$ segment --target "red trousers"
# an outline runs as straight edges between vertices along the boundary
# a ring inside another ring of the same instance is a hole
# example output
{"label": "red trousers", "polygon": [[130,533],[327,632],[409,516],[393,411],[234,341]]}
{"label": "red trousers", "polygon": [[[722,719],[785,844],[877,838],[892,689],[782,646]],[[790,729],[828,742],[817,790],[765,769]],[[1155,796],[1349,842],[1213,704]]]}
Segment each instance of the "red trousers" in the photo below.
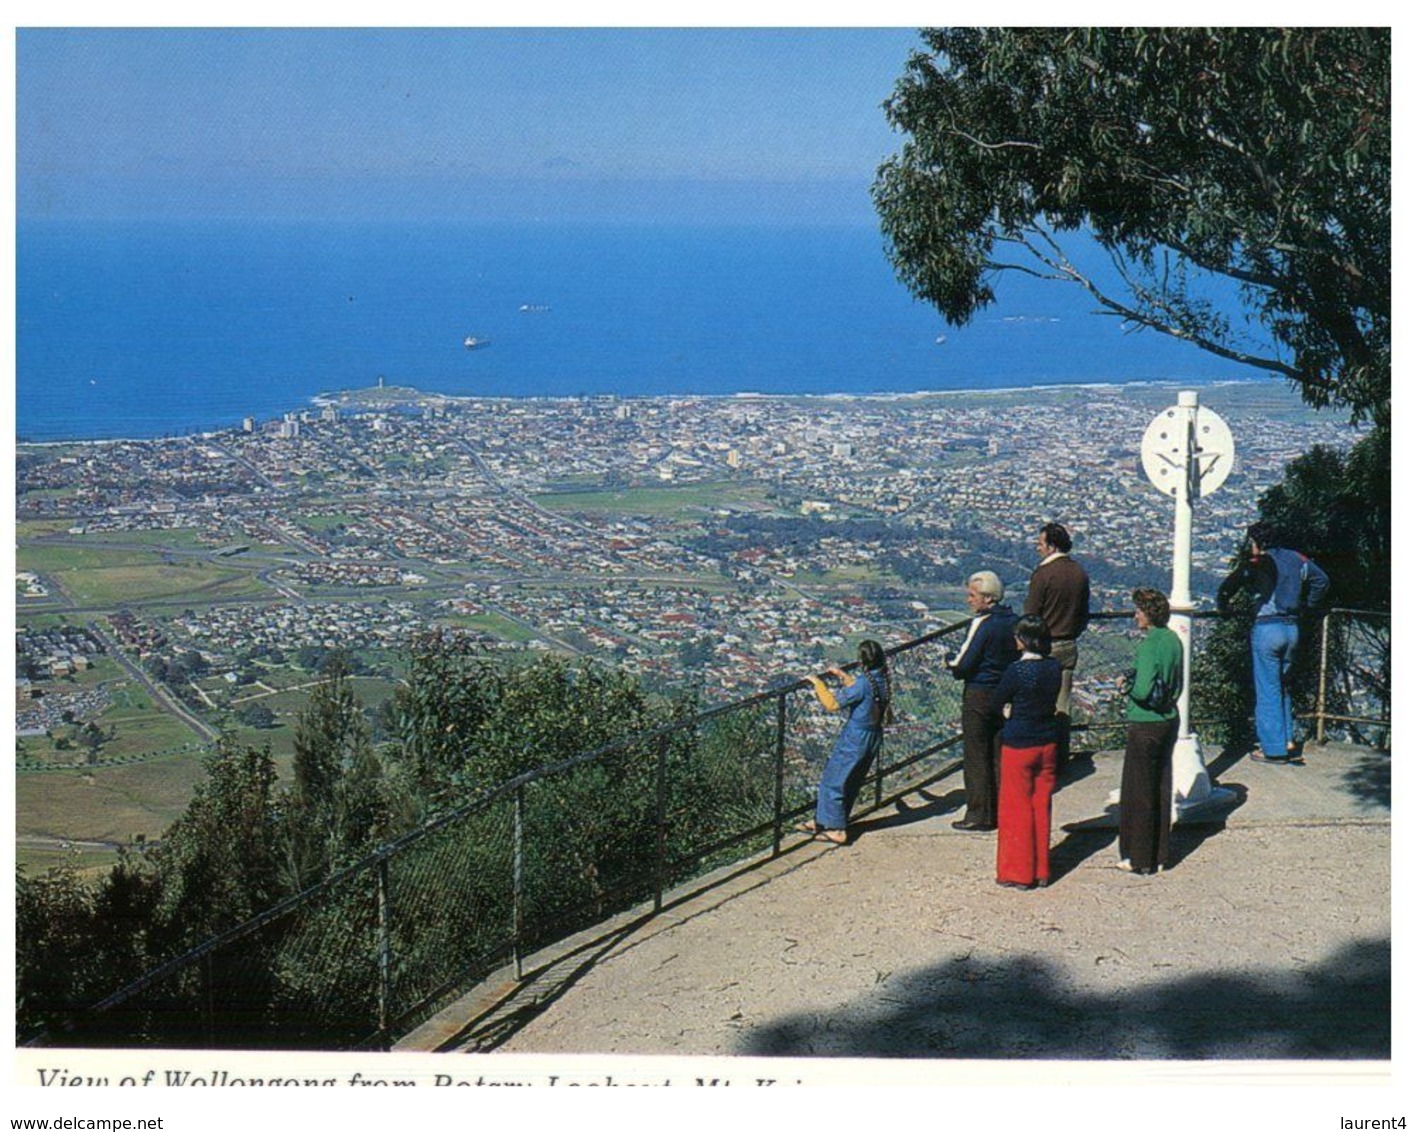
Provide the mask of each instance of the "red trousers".
{"label": "red trousers", "polygon": [[1001,753],[998,818],[997,880],[1027,885],[1048,882],[1052,800],[1056,777],[1057,745],[1051,744],[1025,748],[1002,746]]}

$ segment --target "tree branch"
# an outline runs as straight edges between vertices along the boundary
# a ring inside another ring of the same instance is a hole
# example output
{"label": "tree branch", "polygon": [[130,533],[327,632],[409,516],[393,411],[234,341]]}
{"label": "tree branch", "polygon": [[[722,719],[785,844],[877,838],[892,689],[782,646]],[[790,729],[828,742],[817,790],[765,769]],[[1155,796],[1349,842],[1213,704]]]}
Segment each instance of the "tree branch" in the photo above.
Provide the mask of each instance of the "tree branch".
{"label": "tree branch", "polygon": [[[1108,295],[1090,278],[1071,263],[1056,240],[1037,224],[1030,230],[1052,249],[1053,255],[1047,255],[1024,237],[1001,237],[1006,242],[1018,244],[1045,264],[1055,274],[1052,278],[1062,278],[1079,286],[1105,308],[1103,312],[1140,326],[1144,326],[1188,342],[1219,357],[1281,375],[1301,386],[1333,394],[1336,388],[1334,382],[1316,378],[1278,359],[1252,354],[1226,346],[1204,335],[1128,305]],[[1044,277],[1044,273],[1033,271],[1021,265],[1014,265],[1016,269]]]}
{"label": "tree branch", "polygon": [[949,135],[962,139],[979,149],[991,151],[1013,148],[1025,149],[1037,152],[1043,152],[1043,147],[1037,143],[1012,140],[992,143],[985,141],[957,128],[946,128],[945,132]]}

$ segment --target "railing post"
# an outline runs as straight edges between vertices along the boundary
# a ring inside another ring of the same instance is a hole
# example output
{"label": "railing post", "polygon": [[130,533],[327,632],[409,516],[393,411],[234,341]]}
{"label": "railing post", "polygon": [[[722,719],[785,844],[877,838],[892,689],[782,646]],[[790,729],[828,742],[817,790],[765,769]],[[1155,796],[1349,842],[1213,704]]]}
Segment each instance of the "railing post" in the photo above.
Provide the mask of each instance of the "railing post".
{"label": "railing post", "polygon": [[512,928],[512,956],[515,980],[521,981],[523,977],[521,944],[524,918],[523,891],[524,794],[525,788],[519,785],[514,794],[513,823]]}
{"label": "railing post", "polygon": [[212,971],[212,952],[209,951],[202,956],[200,964],[202,987],[203,1018],[207,1048],[216,1048],[215,1030],[214,985]]}
{"label": "railing post", "polygon": [[662,911],[667,851],[667,827],[666,818],[668,755],[669,737],[661,736],[657,744],[656,790],[656,808],[655,813],[656,841],[655,888],[654,909],[656,913]]}
{"label": "railing post", "polygon": [[1319,686],[1317,702],[1316,739],[1318,745],[1323,746],[1326,741],[1326,722],[1328,667],[1330,612],[1326,611],[1322,618],[1321,631]]}
{"label": "railing post", "polygon": [[391,918],[392,912],[389,897],[388,868],[388,857],[380,857],[376,867],[376,884],[378,935],[378,1023],[380,1046],[387,1052],[391,1046],[389,1025],[391,989]]}
{"label": "railing post", "polygon": [[787,693],[784,689],[778,693],[776,705],[775,779],[773,836],[772,855],[777,856],[781,852],[783,815],[783,802],[785,775],[786,737],[786,699]]}

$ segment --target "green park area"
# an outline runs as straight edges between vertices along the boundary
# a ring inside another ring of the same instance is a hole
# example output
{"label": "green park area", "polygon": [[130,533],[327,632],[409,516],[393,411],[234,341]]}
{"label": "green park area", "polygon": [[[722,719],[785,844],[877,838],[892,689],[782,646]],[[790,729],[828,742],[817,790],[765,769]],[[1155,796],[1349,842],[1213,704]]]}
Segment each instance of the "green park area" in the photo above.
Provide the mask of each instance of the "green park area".
{"label": "green park area", "polygon": [[[184,810],[196,786],[204,778],[203,753],[195,750],[129,765],[22,774],[16,777],[16,830],[20,847],[57,848],[62,841],[128,844],[137,838],[156,839]],[[19,864],[25,864],[25,853],[19,852]]]}
{"label": "green park area", "polygon": [[72,525],[71,520],[61,519],[44,519],[17,521],[15,529],[17,542],[21,543],[40,538],[63,535]]}
{"label": "green park area", "polygon": [[[191,727],[155,704],[145,688],[126,674],[114,660],[100,657],[91,669],[43,685],[46,696],[59,697],[67,693],[102,688],[108,703],[100,713],[56,724],[47,735],[28,735],[16,739],[17,767],[23,772],[51,773],[79,765],[115,765],[142,761],[191,747],[200,740]],[[93,749],[85,742],[84,728],[91,723],[104,736]]]}
{"label": "green park area", "polygon": [[210,547],[203,543],[197,531],[190,528],[175,528],[173,529],[121,531],[87,531],[81,536],[74,536],[86,543],[91,543],[101,547],[113,546],[150,547],[156,549],[188,550],[210,551]]}
{"label": "green park area", "polygon": [[[26,737],[17,753],[16,800],[17,862],[32,873],[61,863],[96,872],[113,863],[116,850],[88,843],[129,844],[139,837],[154,841],[184,810],[205,774],[203,766],[211,748],[199,743],[189,727],[157,708],[139,687],[122,681],[110,684],[112,706],[94,720],[102,729],[115,728],[117,733],[100,747],[97,765],[84,765],[88,753],[78,744],[58,751],[52,738]],[[232,719],[229,729],[239,744],[271,748],[279,778],[289,777],[298,717],[307,705],[315,679],[281,668],[281,691],[265,695],[242,689],[244,702],[266,704],[274,713],[271,726],[246,726]],[[394,683],[386,678],[355,676],[349,684],[362,703],[372,711],[393,694]]]}
{"label": "green park area", "polygon": [[697,483],[682,486],[622,488],[579,492],[556,492],[535,496],[536,502],[547,509],[572,513],[636,515],[660,518],[690,518],[707,510],[740,507],[762,508],[767,488],[758,484],[724,483]]}
{"label": "green park area", "polygon": [[54,580],[78,605],[112,607],[119,604],[146,601],[214,600],[263,593],[262,585],[251,571],[216,565],[203,558],[165,557],[161,550],[97,545],[21,543],[17,549],[17,570],[38,572]]}
{"label": "green park area", "polygon": [[794,576],[792,580],[800,584],[831,587],[846,586],[859,586],[863,584],[879,584],[897,581],[895,574],[867,563],[856,565],[841,565],[822,570],[800,570]]}
{"label": "green park area", "polygon": [[[277,668],[261,678],[261,688],[249,685],[238,687],[222,704],[224,728],[240,744],[258,748],[269,747],[276,766],[278,777],[285,778],[290,775],[298,721],[319,681],[314,675],[291,668]],[[349,686],[366,710],[372,714],[395,693],[396,681],[380,675],[354,675],[349,678]]]}
{"label": "green park area", "polygon": [[539,638],[539,634],[530,628],[514,620],[494,612],[476,614],[448,616],[442,619],[448,625],[485,633],[506,641],[517,643],[526,643]]}
{"label": "green park area", "polygon": [[323,533],[360,522],[362,517],[339,511],[317,514],[301,514],[298,518],[299,525],[313,533]]}

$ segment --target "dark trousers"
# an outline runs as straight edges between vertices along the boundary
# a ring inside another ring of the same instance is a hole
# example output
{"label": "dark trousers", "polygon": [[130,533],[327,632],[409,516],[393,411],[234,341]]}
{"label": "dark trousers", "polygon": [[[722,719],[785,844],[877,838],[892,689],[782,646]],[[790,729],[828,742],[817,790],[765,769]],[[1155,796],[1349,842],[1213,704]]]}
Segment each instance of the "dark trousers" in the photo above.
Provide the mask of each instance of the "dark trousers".
{"label": "dark trousers", "polygon": [[1120,853],[1136,870],[1149,871],[1166,866],[1172,803],[1172,750],[1178,734],[1178,719],[1158,722],[1132,722],[1128,724],[1120,797]]}
{"label": "dark trousers", "polygon": [[1060,691],[1057,699],[1055,720],[1058,727],[1057,754],[1057,764],[1060,771],[1070,759],[1071,745],[1071,697],[1073,681],[1078,661],[1077,640],[1070,638],[1054,638],[1051,643],[1051,655],[1059,662],[1061,669],[1061,680]]}
{"label": "dark trousers", "polygon": [[993,826],[997,824],[1000,750],[999,733],[1003,720],[991,710],[994,687],[967,685],[963,694],[961,720],[963,736],[963,769],[966,797],[966,810],[963,821]]}

